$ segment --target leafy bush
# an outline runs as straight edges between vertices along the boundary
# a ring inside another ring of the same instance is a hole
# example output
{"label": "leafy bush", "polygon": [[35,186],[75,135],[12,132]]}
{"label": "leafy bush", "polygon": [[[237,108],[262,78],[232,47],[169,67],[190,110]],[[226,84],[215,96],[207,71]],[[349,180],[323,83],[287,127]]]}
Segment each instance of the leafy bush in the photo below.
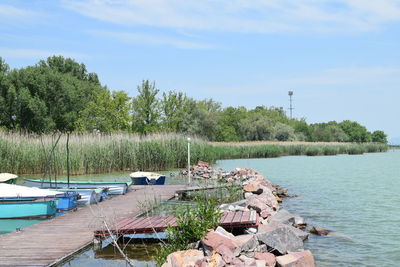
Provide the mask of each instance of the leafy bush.
{"label": "leafy bush", "polygon": [[177,211],[175,215],[177,219],[177,227],[171,227],[170,225],[166,231],[167,241],[160,247],[155,256],[155,260],[158,266],[160,266],[165,262],[166,258],[169,254],[179,250],[183,250],[187,249],[189,244],[196,242],[204,237],[209,229],[213,229],[217,227],[222,216],[222,214],[219,210],[216,204],[212,199],[204,198],[198,198],[195,206],[187,206]]}

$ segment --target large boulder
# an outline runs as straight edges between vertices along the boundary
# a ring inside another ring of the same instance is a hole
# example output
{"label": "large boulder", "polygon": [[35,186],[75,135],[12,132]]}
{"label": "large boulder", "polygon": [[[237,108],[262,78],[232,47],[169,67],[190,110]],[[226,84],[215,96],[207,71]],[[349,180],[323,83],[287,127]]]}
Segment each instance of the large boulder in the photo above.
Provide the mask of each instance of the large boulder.
{"label": "large boulder", "polygon": [[[237,256],[239,253],[239,249],[235,243],[233,242],[234,237],[233,235],[225,231],[222,227],[218,227],[216,231],[212,231],[207,234],[201,241],[203,245],[204,251],[206,255],[211,255],[211,251],[215,251],[219,253],[223,256],[224,260],[226,261],[223,254],[227,254],[229,250],[232,255]],[[225,257],[229,258],[230,254]]]}
{"label": "large boulder", "polygon": [[247,208],[252,209],[259,213],[263,211],[267,211],[272,209],[266,204],[262,202],[264,201],[259,200],[256,196],[251,196],[246,200]]}
{"label": "large boulder", "polygon": [[275,222],[290,225],[294,225],[295,223],[295,218],[296,216],[292,214],[288,211],[284,209],[280,209],[277,213],[272,216],[269,217],[269,222]]}
{"label": "large boulder", "polygon": [[281,227],[289,229],[291,231],[292,231],[303,241],[307,239],[309,235],[308,233],[304,231],[289,225],[284,224],[276,222],[271,222],[271,223],[260,225],[259,224],[258,231],[260,233],[265,232],[277,227]]}
{"label": "large boulder", "polygon": [[234,242],[237,246],[237,247],[240,251],[241,252],[239,253],[244,252],[254,251],[258,244],[258,241],[255,235],[253,234],[245,234],[243,235],[239,235],[234,237]]}
{"label": "large boulder", "polygon": [[194,267],[196,266],[196,262],[203,260],[204,256],[204,255],[201,251],[197,250],[185,250],[183,251],[179,251],[172,253],[167,256],[167,262],[162,266],[167,267]]}
{"label": "large boulder", "polygon": [[256,252],[255,255],[255,259],[258,260],[264,260],[266,262],[266,266],[270,266],[271,267],[275,266],[276,262],[276,256],[274,254],[267,252]]}
{"label": "large boulder", "polygon": [[285,254],[289,251],[298,251],[303,249],[303,242],[301,238],[299,238],[293,229],[284,225],[280,224],[273,225],[267,224],[269,225],[260,225],[258,234],[257,232],[257,237],[260,242],[277,251],[281,254]]}
{"label": "large boulder", "polygon": [[269,191],[273,192],[272,191],[272,185],[265,180],[254,180],[256,181],[251,181],[244,186],[243,189],[246,192],[250,192],[255,194],[259,194]]}
{"label": "large boulder", "polygon": [[283,267],[315,267],[315,264],[314,259],[312,253],[308,250],[304,251],[298,252],[290,252],[286,255],[282,256],[280,256],[276,258],[278,266]]}

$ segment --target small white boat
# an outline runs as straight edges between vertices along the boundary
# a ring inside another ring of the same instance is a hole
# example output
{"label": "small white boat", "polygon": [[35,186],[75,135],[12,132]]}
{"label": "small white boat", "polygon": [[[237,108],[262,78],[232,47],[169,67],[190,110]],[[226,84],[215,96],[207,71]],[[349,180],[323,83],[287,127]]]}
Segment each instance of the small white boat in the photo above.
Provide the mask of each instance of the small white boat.
{"label": "small white boat", "polygon": [[51,188],[57,189],[64,188],[74,189],[87,188],[93,188],[91,189],[99,188],[108,188],[108,194],[113,195],[118,195],[126,193],[131,183],[124,182],[96,181],[86,181],[82,180],[78,181],[77,180],[68,182],[64,180],[60,180],[56,182],[52,181],[37,179],[25,179],[25,185],[30,187]]}
{"label": "small white boat", "polygon": [[86,205],[98,203],[102,201],[107,197],[108,193],[108,188],[85,188],[75,189],[67,188],[64,188],[60,189],[56,189],[54,190],[64,192],[69,191],[73,191],[79,194],[80,195],[80,199],[78,199],[78,205]]}
{"label": "small white boat", "polygon": [[16,180],[18,177],[17,175],[9,173],[0,173],[0,183],[15,184],[16,184]]}
{"label": "small white boat", "polygon": [[166,176],[161,174],[149,172],[133,172],[135,173],[131,173],[130,176],[134,185],[164,185],[166,177]]}

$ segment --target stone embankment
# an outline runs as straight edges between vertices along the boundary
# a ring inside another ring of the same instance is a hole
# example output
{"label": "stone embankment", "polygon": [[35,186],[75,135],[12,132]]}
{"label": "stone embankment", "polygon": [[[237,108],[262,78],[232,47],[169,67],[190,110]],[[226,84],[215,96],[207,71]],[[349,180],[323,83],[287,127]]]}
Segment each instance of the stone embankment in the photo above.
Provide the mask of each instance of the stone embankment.
{"label": "stone embankment", "polygon": [[[221,211],[254,210],[258,213],[260,220],[258,227],[248,228],[241,234],[235,235],[220,227],[214,230],[209,231],[206,236],[195,245],[193,249],[175,252],[169,255],[163,267],[194,266],[202,267],[215,266],[219,267],[226,266],[260,266],[295,267],[311,267],[315,266],[313,255],[310,251],[303,248],[303,241],[308,238],[308,233],[302,230],[306,225],[303,219],[290,213],[286,210],[280,208],[281,198],[287,196],[287,190],[272,185],[262,174],[250,169],[237,169],[229,173],[218,172],[228,181],[243,185],[244,199],[234,203],[220,205]],[[196,174],[208,177],[216,173],[206,163],[202,162],[194,169],[202,169]]]}

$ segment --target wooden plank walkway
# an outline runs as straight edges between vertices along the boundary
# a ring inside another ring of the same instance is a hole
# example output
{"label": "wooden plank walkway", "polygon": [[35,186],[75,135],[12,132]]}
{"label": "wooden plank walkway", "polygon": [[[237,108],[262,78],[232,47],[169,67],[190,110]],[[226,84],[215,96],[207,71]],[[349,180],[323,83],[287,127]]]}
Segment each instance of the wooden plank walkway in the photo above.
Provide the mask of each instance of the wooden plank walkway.
{"label": "wooden plank walkway", "polygon": [[18,232],[9,233],[4,235],[0,235],[0,266],[41,266],[54,265],[60,263],[67,258],[91,244],[93,240],[93,234],[94,230],[99,229],[106,221],[108,225],[113,225],[120,217],[133,217],[138,215],[150,207],[152,202],[167,200],[173,197],[179,189],[180,190],[186,187],[182,185],[165,185],[163,186],[156,186],[134,187],[132,191],[124,195],[115,197],[106,201],[80,209],[80,210],[39,223],[25,228]]}
{"label": "wooden plank walkway", "polygon": [[[176,218],[172,216],[154,216],[151,217],[123,218],[108,228],[102,227],[94,232],[94,236],[99,237],[104,237],[112,235],[119,236],[133,234],[154,233],[163,232],[169,226],[176,227]],[[220,225],[228,229],[237,228],[254,227],[258,226],[259,219],[258,214],[254,211],[238,211],[234,212],[225,212],[225,213],[220,220]]]}

